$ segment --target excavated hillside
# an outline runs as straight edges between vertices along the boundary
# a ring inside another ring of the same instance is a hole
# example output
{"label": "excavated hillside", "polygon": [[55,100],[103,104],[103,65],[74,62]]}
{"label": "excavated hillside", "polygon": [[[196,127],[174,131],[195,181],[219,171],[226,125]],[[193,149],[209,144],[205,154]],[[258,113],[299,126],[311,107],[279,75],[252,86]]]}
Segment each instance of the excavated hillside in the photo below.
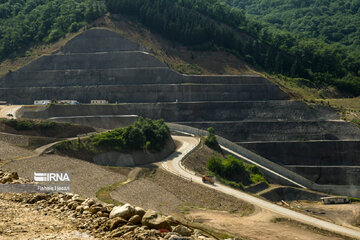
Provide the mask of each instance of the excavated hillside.
{"label": "excavated hillside", "polygon": [[[67,106],[55,105],[38,112],[24,111],[22,116],[30,118],[56,118],[60,120],[65,117],[102,115],[101,119],[111,122],[111,127],[121,123],[121,119],[113,115],[138,115],[155,119],[162,118],[169,122],[175,122],[203,129],[213,126],[218,134],[251,150],[277,163],[289,168],[318,183],[340,185],[359,184],[359,179],[360,129],[353,124],[340,120],[338,114],[331,108],[327,106],[307,105],[302,102],[292,100],[276,86],[263,77],[256,75],[208,76],[182,75],[170,69],[167,65],[148,53],[146,49],[138,44],[128,40],[116,33],[105,29],[91,29],[70,40],[61,50],[51,55],[44,56],[20,69],[0,79],[0,95],[10,102],[21,104],[30,104],[36,99],[75,99],[83,103],[89,103],[91,99],[103,99],[121,104],[111,105],[81,105]],[[91,118],[87,118],[88,124],[92,124]],[[66,118],[68,122],[75,118]]]}

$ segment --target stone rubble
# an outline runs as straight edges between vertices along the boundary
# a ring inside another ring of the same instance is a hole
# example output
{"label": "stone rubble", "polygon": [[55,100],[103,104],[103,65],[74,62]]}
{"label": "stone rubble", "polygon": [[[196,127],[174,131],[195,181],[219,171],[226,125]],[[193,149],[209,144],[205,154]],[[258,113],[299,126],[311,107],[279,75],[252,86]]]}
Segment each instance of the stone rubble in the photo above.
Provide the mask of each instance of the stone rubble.
{"label": "stone rubble", "polygon": [[[45,215],[50,214],[56,215],[60,219],[66,218],[70,219],[79,230],[96,238],[105,239],[112,238],[144,240],[160,239],[181,240],[193,240],[197,239],[208,240],[213,240],[197,229],[194,230],[178,222],[171,216],[165,216],[155,211],[150,209],[146,211],[142,208],[133,206],[127,203],[121,206],[115,206],[111,204],[103,204],[92,198],[83,198],[77,194],[69,193],[13,193],[10,200],[24,204],[27,207],[36,209]],[[4,172],[0,170],[0,182],[9,184],[18,183],[26,183],[30,181],[18,177],[17,173]]]}
{"label": "stone rubble", "polygon": [[0,171],[0,184],[12,183],[13,184],[19,184],[28,183],[32,181],[22,178],[20,178],[17,173],[18,172],[5,172],[1,170]]}

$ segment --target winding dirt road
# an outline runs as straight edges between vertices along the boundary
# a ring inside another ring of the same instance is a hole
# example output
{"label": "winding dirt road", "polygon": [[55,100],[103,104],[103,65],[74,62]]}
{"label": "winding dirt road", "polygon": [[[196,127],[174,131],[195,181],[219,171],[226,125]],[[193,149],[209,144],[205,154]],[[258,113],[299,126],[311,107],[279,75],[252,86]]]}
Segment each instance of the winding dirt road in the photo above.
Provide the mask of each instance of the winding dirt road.
{"label": "winding dirt road", "polygon": [[281,215],[287,218],[290,218],[297,221],[326,230],[354,238],[360,239],[360,231],[330,223],[310,216],[299,213],[253,196],[244,192],[236,190],[227,186],[217,183],[215,185],[203,184],[201,177],[195,176],[194,172],[189,171],[183,167],[181,161],[195,148],[200,144],[200,138],[183,136],[172,136],[173,139],[181,143],[174,153],[169,156],[161,165],[164,169],[176,175],[192,181],[193,182],[216,190],[235,197],[255,205],[259,207]]}

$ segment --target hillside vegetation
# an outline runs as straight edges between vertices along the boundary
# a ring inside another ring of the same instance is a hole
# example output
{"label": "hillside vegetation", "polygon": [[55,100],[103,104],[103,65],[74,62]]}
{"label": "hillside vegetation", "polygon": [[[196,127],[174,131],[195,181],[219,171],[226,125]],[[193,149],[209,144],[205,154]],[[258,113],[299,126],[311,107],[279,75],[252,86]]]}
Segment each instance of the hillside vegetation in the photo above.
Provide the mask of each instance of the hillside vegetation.
{"label": "hillside vegetation", "polygon": [[263,174],[257,166],[250,164],[244,163],[243,160],[240,160],[231,155],[224,156],[226,158],[213,156],[208,160],[207,166],[208,170],[213,173],[224,183],[236,188],[244,189],[244,186],[260,182],[266,182]]}
{"label": "hillside vegetation", "polygon": [[142,150],[155,151],[159,151],[163,148],[170,136],[170,131],[169,129],[163,120],[157,120],[145,119],[140,117],[137,121],[128,127],[120,128],[97,134],[84,139],[68,140],[61,142],[55,145],[55,149],[62,153],[82,159],[89,160],[94,156],[103,152],[113,151],[124,152],[124,153],[134,151]]}
{"label": "hillside vegetation", "polygon": [[107,9],[112,13],[134,16],[146,26],[172,40],[178,41],[195,49],[214,49],[218,47],[227,49],[242,57],[249,63],[272,72],[282,73],[294,77],[299,77],[307,79],[318,87],[333,85],[346,92],[356,95],[360,95],[360,56],[340,44],[328,44],[318,39],[299,38],[287,32],[275,31],[265,25],[246,16],[242,10],[233,8],[225,4],[220,3],[215,0],[175,0],[171,1],[161,0],[125,0],[121,1],[111,0],[106,0]]}
{"label": "hillside vegetation", "polygon": [[103,15],[105,11],[104,3],[93,0],[30,0],[0,0],[0,60],[7,58],[17,51],[24,52],[28,48],[38,43],[46,43],[55,41],[64,36],[69,32],[75,32],[81,27]]}
{"label": "hillside vegetation", "polygon": [[38,136],[53,137],[64,138],[75,137],[79,134],[83,134],[96,131],[91,127],[87,126],[83,126],[69,123],[62,123],[50,121],[42,120],[18,119],[8,119],[0,118],[0,131],[8,133],[25,135]]}
{"label": "hillside vegetation", "polygon": [[230,5],[243,9],[246,13],[256,17],[260,20],[267,22],[279,29],[302,35],[311,38],[317,38],[329,43],[340,43],[350,47],[360,55],[360,0],[265,0],[223,0]]}
{"label": "hillside vegetation", "polygon": [[[178,42],[195,51],[214,50],[226,50],[234,54],[259,70],[264,70],[269,73],[280,73],[287,76],[305,79],[304,83],[308,82],[316,88],[325,88],[329,86],[335,86],[342,91],[356,96],[360,95],[360,57],[358,53],[340,44],[329,44],[320,39],[313,39],[302,37],[283,31],[279,31],[245,14],[243,10],[232,7],[216,0],[121,0],[106,0],[104,7],[104,2],[92,0],[82,0],[78,1],[70,0],[63,1],[55,0],[28,0],[0,0],[0,59],[5,59],[11,56],[27,55],[26,50],[37,44],[52,42],[64,36],[69,32],[73,32],[104,15],[106,12],[105,8],[114,15],[120,14],[120,18],[125,15],[129,16],[149,28],[152,32],[159,33],[164,37],[174,42]],[[195,68],[194,73],[200,73],[201,69]],[[177,67],[181,71],[181,66]]]}

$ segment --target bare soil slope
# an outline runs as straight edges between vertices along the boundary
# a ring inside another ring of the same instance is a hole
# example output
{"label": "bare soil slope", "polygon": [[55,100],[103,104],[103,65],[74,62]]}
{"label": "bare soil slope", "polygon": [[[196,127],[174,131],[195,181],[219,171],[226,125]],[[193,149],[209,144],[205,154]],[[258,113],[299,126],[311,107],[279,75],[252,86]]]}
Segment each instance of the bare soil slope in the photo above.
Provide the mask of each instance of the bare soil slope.
{"label": "bare soil slope", "polygon": [[31,157],[12,161],[2,166],[3,170],[13,171],[17,171],[20,175],[30,179],[33,179],[34,172],[67,172],[71,173],[71,191],[89,197],[95,197],[96,192],[102,187],[112,184],[112,183],[126,180],[126,176],[120,174],[114,171],[108,170],[107,168],[100,166],[81,160],[73,158],[59,156],[54,154],[55,155],[45,155],[38,157]]}
{"label": "bare soil slope", "polygon": [[187,157],[183,162],[184,166],[189,169],[192,170],[201,175],[204,175],[208,173],[208,171],[206,167],[207,163],[211,156],[221,157],[223,156],[219,153],[213,150],[204,144],[204,143],[203,139],[201,142],[201,146],[194,152]]}
{"label": "bare soil slope", "polygon": [[150,207],[166,213],[177,212],[182,212],[184,208],[191,207],[222,210],[236,212],[242,215],[247,215],[254,211],[254,206],[227,195],[191,182],[171,174],[159,169],[152,169],[147,176],[125,185],[115,190],[111,195],[113,198],[121,202],[129,202],[145,208]]}

